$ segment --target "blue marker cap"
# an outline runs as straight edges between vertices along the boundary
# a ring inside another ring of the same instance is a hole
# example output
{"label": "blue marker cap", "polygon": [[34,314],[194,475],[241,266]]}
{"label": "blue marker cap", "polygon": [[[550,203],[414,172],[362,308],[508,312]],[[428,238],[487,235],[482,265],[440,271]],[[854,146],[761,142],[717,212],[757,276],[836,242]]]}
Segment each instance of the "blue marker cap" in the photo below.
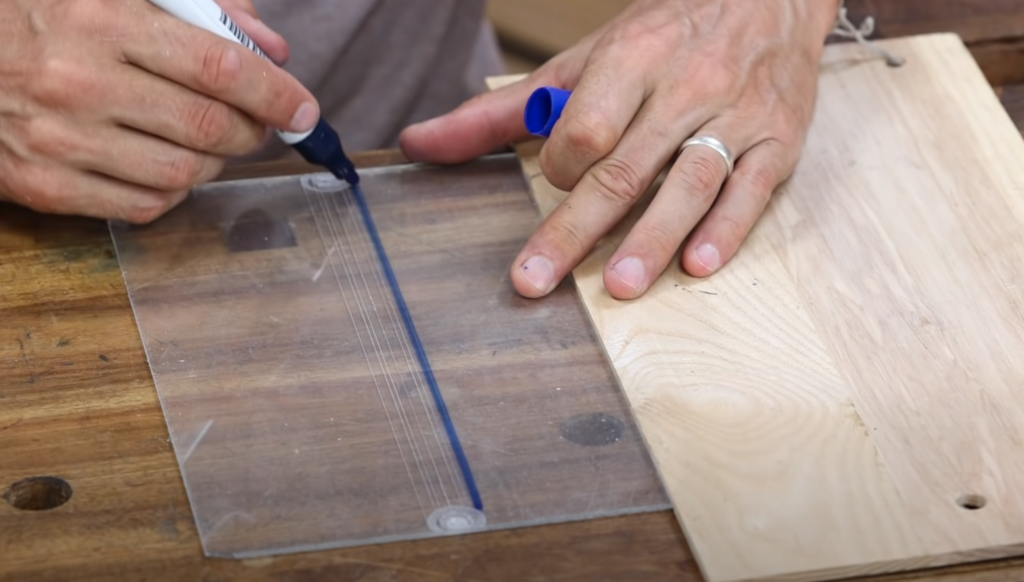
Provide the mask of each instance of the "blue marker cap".
{"label": "blue marker cap", "polygon": [[567,102],[572,93],[571,91],[553,87],[542,87],[532,94],[527,103],[525,113],[525,123],[528,130],[531,134],[543,137],[549,137],[554,126],[560,117]]}

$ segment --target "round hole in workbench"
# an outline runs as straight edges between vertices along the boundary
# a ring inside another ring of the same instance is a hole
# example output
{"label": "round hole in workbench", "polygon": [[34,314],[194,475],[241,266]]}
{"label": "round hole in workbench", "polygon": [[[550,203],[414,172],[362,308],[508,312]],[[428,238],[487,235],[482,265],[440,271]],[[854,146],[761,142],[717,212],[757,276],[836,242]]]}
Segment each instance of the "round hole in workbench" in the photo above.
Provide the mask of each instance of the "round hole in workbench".
{"label": "round hole in workbench", "polygon": [[52,509],[60,506],[67,502],[72,496],[72,488],[68,482],[58,477],[48,476],[38,476],[24,479],[14,483],[4,492],[3,497],[11,506],[21,510],[39,511]]}
{"label": "round hole in workbench", "polygon": [[956,501],[959,506],[968,510],[977,510],[983,508],[986,504],[987,501],[985,497],[977,494],[965,494],[958,497]]}

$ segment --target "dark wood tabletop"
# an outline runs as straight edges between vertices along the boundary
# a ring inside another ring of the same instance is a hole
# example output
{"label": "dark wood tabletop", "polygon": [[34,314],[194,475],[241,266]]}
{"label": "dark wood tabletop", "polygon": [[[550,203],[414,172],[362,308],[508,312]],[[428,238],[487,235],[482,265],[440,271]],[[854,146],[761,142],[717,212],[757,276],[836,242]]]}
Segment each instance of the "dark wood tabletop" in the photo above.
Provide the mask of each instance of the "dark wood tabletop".
{"label": "dark wood tabletop", "polygon": [[[43,215],[0,203],[0,491],[7,502],[0,502],[0,580],[190,580],[513,581],[550,580],[697,581],[702,579],[673,514],[667,511],[435,539],[245,560],[205,558],[106,224],[95,220]],[[986,582],[1024,580],[1024,558],[876,578],[880,580],[926,580],[936,582]],[[223,178],[300,172],[308,168],[294,162],[278,162],[227,171]],[[1024,85],[997,89],[1019,128],[1024,122]],[[356,156],[361,167],[393,163],[401,159],[395,152],[372,152]]]}

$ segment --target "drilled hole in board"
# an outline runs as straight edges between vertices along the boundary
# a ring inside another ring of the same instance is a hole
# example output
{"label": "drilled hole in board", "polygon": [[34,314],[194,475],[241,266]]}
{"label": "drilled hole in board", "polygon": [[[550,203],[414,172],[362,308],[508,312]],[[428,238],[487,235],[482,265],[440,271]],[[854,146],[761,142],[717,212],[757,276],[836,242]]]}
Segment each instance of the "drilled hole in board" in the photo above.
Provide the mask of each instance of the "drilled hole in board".
{"label": "drilled hole in board", "polygon": [[11,506],[21,510],[37,511],[53,509],[66,503],[72,496],[73,491],[69,483],[59,477],[47,476],[38,476],[24,479],[14,483],[4,492],[3,497]]}
{"label": "drilled hole in board", "polygon": [[985,497],[977,494],[965,494],[958,497],[956,501],[959,506],[968,510],[977,510],[983,508],[986,504],[987,501]]}

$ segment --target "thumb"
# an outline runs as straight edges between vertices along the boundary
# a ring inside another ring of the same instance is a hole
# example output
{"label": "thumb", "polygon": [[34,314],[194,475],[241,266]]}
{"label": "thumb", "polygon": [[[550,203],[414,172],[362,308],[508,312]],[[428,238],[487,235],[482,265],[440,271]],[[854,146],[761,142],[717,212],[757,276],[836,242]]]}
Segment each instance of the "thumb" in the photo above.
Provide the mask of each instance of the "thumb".
{"label": "thumb", "polygon": [[546,75],[532,75],[520,81],[497,90],[478,95],[447,114],[406,128],[400,136],[400,147],[409,161],[442,164],[458,164],[492,152],[501,147],[528,137],[524,119],[525,104],[533,91],[545,84]]}
{"label": "thumb", "polygon": [[224,11],[277,65],[283,66],[289,57],[289,48],[286,40],[280,35],[274,31],[261,20],[251,0],[216,0]]}

